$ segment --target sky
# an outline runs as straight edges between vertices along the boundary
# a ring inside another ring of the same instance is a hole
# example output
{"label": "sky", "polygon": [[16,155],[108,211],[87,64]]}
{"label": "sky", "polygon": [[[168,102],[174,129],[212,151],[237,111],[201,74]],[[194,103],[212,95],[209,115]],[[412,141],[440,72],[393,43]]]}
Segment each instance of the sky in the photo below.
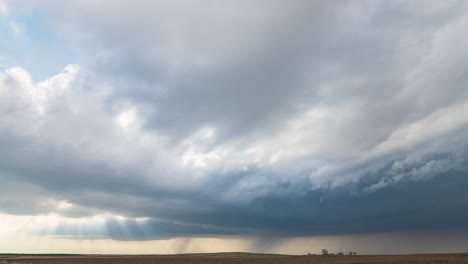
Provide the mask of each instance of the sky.
{"label": "sky", "polygon": [[135,254],[232,251],[249,251],[296,254],[319,253],[324,246],[331,251],[356,251],[363,254],[384,254],[468,251],[468,53],[468,1],[416,0],[412,1],[204,0],[149,1],[97,0],[0,0],[0,236],[0,252],[124,253]]}

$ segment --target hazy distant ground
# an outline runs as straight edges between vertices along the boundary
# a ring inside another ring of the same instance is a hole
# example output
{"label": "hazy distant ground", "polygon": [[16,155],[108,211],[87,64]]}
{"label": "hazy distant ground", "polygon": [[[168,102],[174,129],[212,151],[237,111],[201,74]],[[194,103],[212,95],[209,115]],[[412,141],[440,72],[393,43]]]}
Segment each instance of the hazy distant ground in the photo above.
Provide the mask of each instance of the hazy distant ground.
{"label": "hazy distant ground", "polygon": [[342,264],[351,263],[355,264],[362,263],[409,263],[413,264],[422,263],[432,263],[447,264],[468,263],[468,253],[458,254],[428,254],[406,255],[371,255],[341,256],[295,256],[268,254],[244,253],[235,252],[231,253],[184,254],[176,255],[76,255],[68,255],[64,254],[52,255],[40,254],[42,255],[0,255],[0,264],[12,264],[16,263],[33,264],[90,264],[94,263],[103,264],[176,264],[249,264],[294,264],[317,263],[327,263],[331,264],[336,263]]}

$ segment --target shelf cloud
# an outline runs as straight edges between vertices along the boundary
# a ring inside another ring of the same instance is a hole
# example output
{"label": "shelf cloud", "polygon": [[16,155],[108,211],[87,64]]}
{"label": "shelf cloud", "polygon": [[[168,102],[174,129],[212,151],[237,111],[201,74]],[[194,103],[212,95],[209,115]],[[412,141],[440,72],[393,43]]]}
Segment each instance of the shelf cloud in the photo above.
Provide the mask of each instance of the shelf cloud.
{"label": "shelf cloud", "polygon": [[[52,235],[76,239],[110,239],[126,241],[161,240],[182,237],[252,236],[257,237],[296,237],[426,231],[468,231],[467,193],[468,183],[468,40],[465,33],[468,26],[468,5],[463,1],[229,1],[20,1],[0,2],[0,183],[0,212],[11,215],[37,216],[52,215],[61,219],[52,228],[39,226],[28,230],[31,234]],[[7,30],[11,22],[21,26],[21,35]]]}

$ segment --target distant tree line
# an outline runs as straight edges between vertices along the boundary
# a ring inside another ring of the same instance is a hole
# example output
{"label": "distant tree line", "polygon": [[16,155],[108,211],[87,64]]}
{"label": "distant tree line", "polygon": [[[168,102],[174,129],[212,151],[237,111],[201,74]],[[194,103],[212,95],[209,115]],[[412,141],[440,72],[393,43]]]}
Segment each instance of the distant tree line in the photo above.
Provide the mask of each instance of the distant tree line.
{"label": "distant tree line", "polygon": [[[335,253],[331,253],[326,249],[322,249],[321,251],[321,255],[325,256],[334,255],[340,255],[338,256],[347,255],[357,255],[357,253],[355,252],[350,251],[348,252],[340,252],[342,251]],[[308,253],[309,257],[311,255],[317,255],[315,254]]]}

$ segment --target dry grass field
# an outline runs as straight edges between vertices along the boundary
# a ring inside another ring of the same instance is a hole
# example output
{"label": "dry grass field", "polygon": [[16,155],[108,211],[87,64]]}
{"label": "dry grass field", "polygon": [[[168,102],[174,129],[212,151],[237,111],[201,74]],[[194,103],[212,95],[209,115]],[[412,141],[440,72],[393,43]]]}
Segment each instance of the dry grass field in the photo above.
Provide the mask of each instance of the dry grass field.
{"label": "dry grass field", "polygon": [[0,263],[3,264],[100,264],[302,264],[311,263],[342,264],[351,263],[356,264],[363,263],[379,263],[383,264],[392,263],[402,263],[421,264],[425,263],[438,264],[449,264],[468,263],[468,253],[463,254],[425,254],[403,255],[371,255],[341,256],[297,256],[242,254],[238,255],[234,254],[204,254],[168,255],[124,255],[120,256],[112,255],[94,255],[72,256],[42,256],[38,255],[28,256],[22,256],[18,255],[12,256],[0,256]]}

